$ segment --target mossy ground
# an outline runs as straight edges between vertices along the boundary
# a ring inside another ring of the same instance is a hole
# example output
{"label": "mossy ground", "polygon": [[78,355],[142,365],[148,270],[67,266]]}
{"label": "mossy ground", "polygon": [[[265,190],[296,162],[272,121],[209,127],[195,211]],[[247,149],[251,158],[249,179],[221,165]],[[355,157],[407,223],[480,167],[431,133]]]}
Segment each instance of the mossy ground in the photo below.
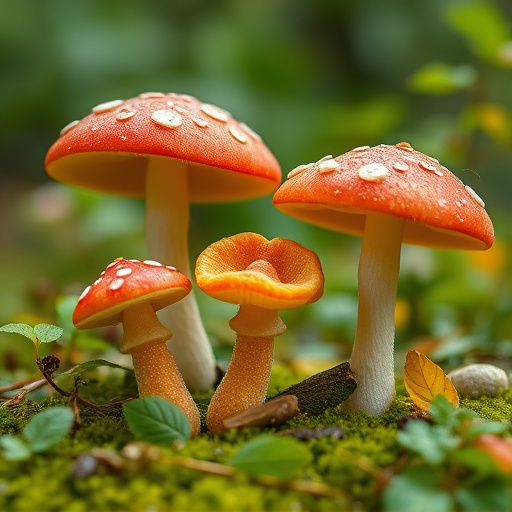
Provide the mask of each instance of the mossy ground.
{"label": "mossy ground", "polygon": [[[290,429],[341,426],[345,432],[344,438],[322,437],[306,442],[312,457],[310,463],[297,471],[295,479],[317,481],[343,490],[346,496],[322,497],[287,489],[270,487],[242,473],[232,477],[217,476],[175,466],[166,455],[171,455],[223,463],[247,440],[263,432],[255,429],[218,435],[201,434],[180,448],[160,448],[162,459],[156,462],[118,465],[121,448],[134,440],[123,418],[121,407],[115,407],[102,414],[88,407],[81,407],[82,428],[47,452],[36,455],[27,461],[9,462],[0,457],[0,510],[18,512],[80,512],[125,511],[148,512],[171,511],[288,511],[379,510],[380,493],[391,473],[399,470],[404,453],[396,441],[396,433],[400,419],[411,412],[402,384],[398,383],[397,396],[391,407],[379,417],[370,417],[363,413],[347,414],[331,408],[319,416],[299,415],[276,429],[265,430],[280,436]],[[54,396],[39,403],[26,399],[14,407],[0,408],[0,432],[18,434],[32,415],[43,407],[63,402]],[[464,399],[461,405],[472,408],[484,417],[495,419],[510,419],[512,415],[512,393],[508,392],[498,398]],[[124,395],[134,389],[134,383],[125,377],[101,380],[86,387],[88,397],[98,402]],[[297,377],[279,367],[272,378],[271,390],[284,389]],[[82,456],[97,448],[105,449],[105,460],[94,468],[86,468],[90,460]],[[200,408],[204,410],[209,396],[198,397]]]}

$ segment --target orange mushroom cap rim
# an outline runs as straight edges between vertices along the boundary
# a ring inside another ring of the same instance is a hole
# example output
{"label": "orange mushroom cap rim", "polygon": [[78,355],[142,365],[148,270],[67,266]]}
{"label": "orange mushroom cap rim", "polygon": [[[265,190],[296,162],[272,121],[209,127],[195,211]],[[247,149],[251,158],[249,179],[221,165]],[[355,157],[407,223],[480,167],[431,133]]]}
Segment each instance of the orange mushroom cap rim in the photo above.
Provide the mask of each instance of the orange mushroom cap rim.
{"label": "orange mushroom cap rim", "polygon": [[164,266],[157,262],[150,260],[142,261],[117,258],[105,269],[94,283],[86,288],[79,299],[72,318],[73,322],[77,329],[84,329],[100,327],[117,324],[122,321],[122,313],[127,309],[143,303],[151,303],[155,312],[182,299],[191,291],[191,282],[186,276],[170,266]]}

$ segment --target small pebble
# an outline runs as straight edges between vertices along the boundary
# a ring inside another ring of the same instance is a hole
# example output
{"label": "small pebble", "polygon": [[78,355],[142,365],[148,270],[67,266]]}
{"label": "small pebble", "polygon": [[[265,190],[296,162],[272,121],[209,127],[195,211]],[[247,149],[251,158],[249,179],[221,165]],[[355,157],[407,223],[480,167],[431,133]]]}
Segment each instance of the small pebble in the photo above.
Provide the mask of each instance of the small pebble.
{"label": "small pebble", "polygon": [[449,373],[448,377],[452,382],[461,397],[477,397],[483,395],[495,395],[503,391],[509,387],[507,375],[503,369],[489,364],[477,363],[458,368]]}

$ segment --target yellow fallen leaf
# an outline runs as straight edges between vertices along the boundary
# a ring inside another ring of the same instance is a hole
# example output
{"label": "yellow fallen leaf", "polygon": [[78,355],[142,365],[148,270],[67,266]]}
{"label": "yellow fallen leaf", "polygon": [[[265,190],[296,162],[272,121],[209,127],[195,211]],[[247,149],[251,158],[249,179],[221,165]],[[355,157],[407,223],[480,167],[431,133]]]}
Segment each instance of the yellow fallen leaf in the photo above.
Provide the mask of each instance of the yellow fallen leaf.
{"label": "yellow fallen leaf", "polygon": [[416,406],[427,413],[430,409],[430,403],[434,397],[440,394],[444,396],[450,403],[456,407],[459,405],[459,397],[456,389],[440,367],[427,358],[426,356],[414,350],[410,350],[406,356],[406,362],[404,368],[404,381],[406,389],[411,399]]}

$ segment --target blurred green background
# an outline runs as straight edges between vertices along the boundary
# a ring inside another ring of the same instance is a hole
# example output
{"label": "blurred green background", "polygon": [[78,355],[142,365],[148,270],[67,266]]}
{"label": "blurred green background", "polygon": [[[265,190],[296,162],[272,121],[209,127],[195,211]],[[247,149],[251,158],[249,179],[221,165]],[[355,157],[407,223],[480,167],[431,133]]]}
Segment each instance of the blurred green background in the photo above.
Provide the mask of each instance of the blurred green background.
{"label": "blurred green background", "polygon": [[[66,314],[56,312],[55,300],[79,292],[115,257],[145,258],[143,203],[84,192],[52,182],[44,173],[44,154],[66,124],[87,115],[93,105],[117,98],[126,99],[146,91],[183,92],[226,109],[261,135],[281,163],[284,177],[293,167],[332,154],[336,156],[358,146],[405,141],[442,162],[483,197],[495,226],[497,241],[492,250],[474,255],[404,246],[397,312],[397,354],[414,346],[449,368],[466,361],[494,361],[508,368],[512,350],[511,191],[512,145],[512,3],[508,0],[431,0],[422,2],[406,0],[181,0],[0,0],[0,324],[18,321],[64,323]],[[211,242],[242,231],[256,231],[269,238],[280,236],[294,239],[319,253],[326,277],[326,294],[317,304],[282,314],[289,328],[278,344],[278,356],[308,363],[348,359],[355,324],[359,238],[329,232],[288,218],[273,208],[270,196],[253,201],[220,205],[196,205],[192,207],[190,241],[193,260]],[[227,322],[235,310],[198,294],[201,310],[219,355],[233,340]],[[23,364],[25,345],[17,338],[4,335],[0,340],[1,364],[12,370]]]}

